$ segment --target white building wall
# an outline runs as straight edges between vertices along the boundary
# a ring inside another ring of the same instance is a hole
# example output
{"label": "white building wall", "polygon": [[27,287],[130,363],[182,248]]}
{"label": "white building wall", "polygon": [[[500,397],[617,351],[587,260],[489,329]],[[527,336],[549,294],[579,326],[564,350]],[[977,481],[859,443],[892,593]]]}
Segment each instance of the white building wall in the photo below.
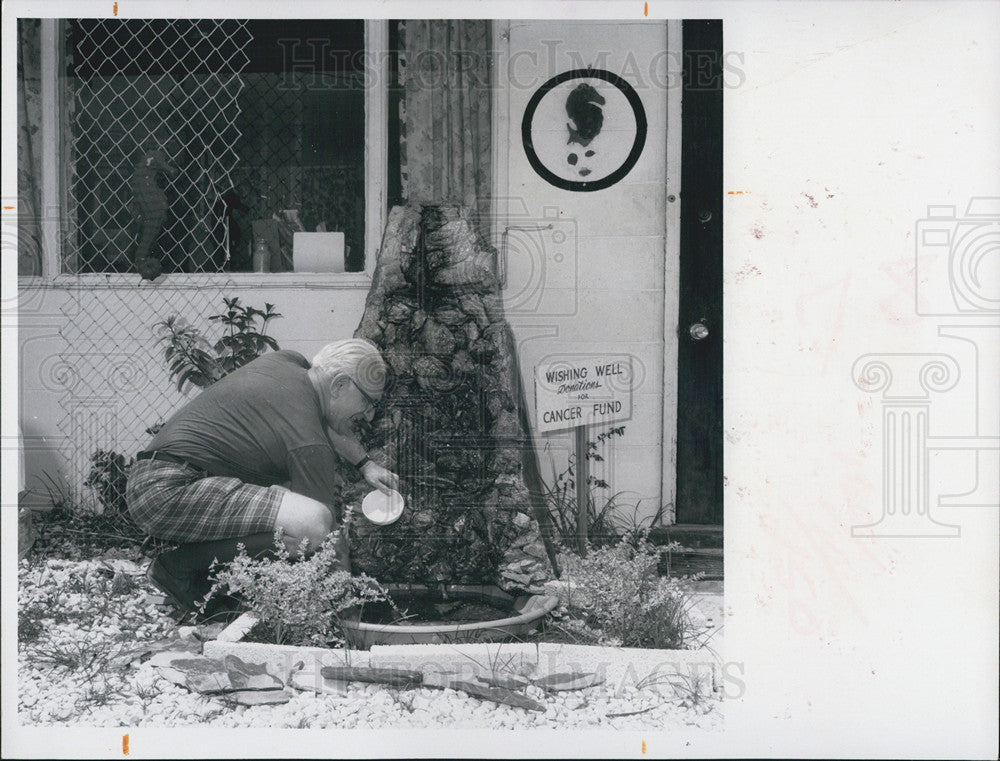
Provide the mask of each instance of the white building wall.
{"label": "white building wall", "polygon": [[[608,481],[611,487],[596,493],[607,497],[619,491],[627,515],[637,506],[636,518],[649,517],[663,504],[670,520],[675,487],[676,331],[664,331],[664,324],[676,325],[678,269],[677,252],[667,253],[667,122],[670,79],[667,24],[663,22],[510,21],[497,30],[500,48],[498,134],[500,152],[507,151],[496,180],[499,212],[496,236],[501,245],[503,228],[554,222],[553,229],[520,234],[521,248],[515,244],[518,233],[508,232],[507,260],[509,279],[504,302],[516,336],[525,385],[532,405],[534,365],[555,354],[630,354],[635,368],[632,416],[623,423],[627,431],[602,450],[605,462],[593,464],[593,474]],[[583,192],[558,189],[536,173],[528,161],[521,139],[522,119],[531,97],[551,76],[592,65],[624,78],[639,94],[649,123],[646,143],[638,162],[620,182],[603,190]],[[536,435],[543,475],[562,469],[574,442],[570,431]],[[587,429],[592,440],[609,426],[598,424]],[[540,304],[528,298],[535,288],[545,291]],[[558,242],[561,232],[571,236],[567,243]]]}

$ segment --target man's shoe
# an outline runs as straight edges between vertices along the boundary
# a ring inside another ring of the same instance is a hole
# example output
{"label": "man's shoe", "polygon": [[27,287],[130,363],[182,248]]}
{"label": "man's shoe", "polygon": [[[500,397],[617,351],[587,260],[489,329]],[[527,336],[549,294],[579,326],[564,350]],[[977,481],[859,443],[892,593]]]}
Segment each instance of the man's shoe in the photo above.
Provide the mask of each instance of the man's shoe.
{"label": "man's shoe", "polygon": [[243,545],[248,555],[257,558],[274,553],[274,536],[268,532],[243,537],[183,544],[158,556],[150,565],[147,571],[147,577],[152,584],[166,595],[172,604],[186,612],[197,611],[212,587],[208,574],[213,562],[226,565],[237,556],[239,546]]}
{"label": "man's shoe", "polygon": [[204,574],[189,570],[185,571],[171,567],[173,558],[169,557],[174,551],[167,551],[153,560],[146,571],[147,578],[153,586],[164,594],[172,605],[185,612],[196,611],[210,588]]}

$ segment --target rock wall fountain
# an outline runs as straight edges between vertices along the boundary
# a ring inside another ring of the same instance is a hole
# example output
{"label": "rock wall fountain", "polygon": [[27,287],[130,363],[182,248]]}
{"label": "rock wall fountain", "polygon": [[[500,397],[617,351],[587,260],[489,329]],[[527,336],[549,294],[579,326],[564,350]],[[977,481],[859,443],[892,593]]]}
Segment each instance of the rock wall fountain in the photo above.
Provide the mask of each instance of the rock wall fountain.
{"label": "rock wall fountain", "polygon": [[355,335],[374,342],[390,365],[385,395],[364,442],[373,458],[400,474],[407,507],[398,522],[378,527],[359,517],[352,536],[353,567],[388,583],[457,584],[495,584],[508,591],[539,592],[543,583],[553,577],[553,565],[538,523],[525,477],[525,464],[535,460],[521,404],[520,382],[511,331],[505,320],[492,250],[480,243],[466,209],[453,205],[395,207],[391,211],[363,316]]}

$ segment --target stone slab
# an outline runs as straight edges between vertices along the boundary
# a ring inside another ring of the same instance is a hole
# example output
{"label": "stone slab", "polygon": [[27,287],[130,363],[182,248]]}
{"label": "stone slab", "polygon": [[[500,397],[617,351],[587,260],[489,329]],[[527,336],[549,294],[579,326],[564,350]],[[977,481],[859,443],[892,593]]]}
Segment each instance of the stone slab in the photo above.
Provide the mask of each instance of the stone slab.
{"label": "stone slab", "polygon": [[253,690],[229,692],[221,696],[224,700],[246,706],[272,705],[288,703],[295,693],[290,690],[280,690],[254,691]]}
{"label": "stone slab", "polygon": [[244,613],[223,629],[217,636],[217,640],[222,641],[237,642],[244,638],[250,631],[257,622],[257,618],[249,613]]}
{"label": "stone slab", "polygon": [[211,658],[224,659],[226,655],[234,655],[247,663],[262,664],[266,667],[268,672],[276,676],[287,685],[289,681],[289,675],[294,673],[299,684],[322,684],[320,671],[323,666],[369,666],[369,652],[351,650],[304,647],[258,643],[232,642],[216,640],[204,643],[204,655]]}
{"label": "stone slab", "polygon": [[434,645],[376,645],[369,651],[315,648],[222,641],[204,643],[204,656],[220,659],[231,653],[248,662],[262,663],[287,684],[292,673],[299,688],[309,685],[337,689],[335,685],[327,685],[320,674],[322,666],[369,666],[383,668],[407,668],[421,671],[424,675],[445,674],[451,679],[474,679],[477,675],[491,672],[521,674],[536,678],[559,673],[592,673],[603,679],[606,685],[617,694],[655,684],[659,690],[670,690],[669,684],[678,683],[707,696],[722,689],[722,664],[718,657],[705,650],[660,650],[547,643],[489,643]]}
{"label": "stone slab", "polygon": [[426,672],[431,671],[476,672],[492,666],[499,671],[528,672],[534,677],[570,672],[593,673],[601,677],[616,692],[655,683],[663,685],[674,681],[697,687],[700,692],[709,693],[722,688],[721,663],[718,658],[703,650],[660,650],[547,643],[505,643],[501,644],[437,645],[399,645],[373,646],[370,652],[371,665],[381,667],[412,668]]}
{"label": "stone slab", "polygon": [[322,677],[321,673],[317,670],[310,674],[306,674],[300,671],[293,674],[288,686],[296,690],[324,694],[346,695],[348,691],[348,683]]}

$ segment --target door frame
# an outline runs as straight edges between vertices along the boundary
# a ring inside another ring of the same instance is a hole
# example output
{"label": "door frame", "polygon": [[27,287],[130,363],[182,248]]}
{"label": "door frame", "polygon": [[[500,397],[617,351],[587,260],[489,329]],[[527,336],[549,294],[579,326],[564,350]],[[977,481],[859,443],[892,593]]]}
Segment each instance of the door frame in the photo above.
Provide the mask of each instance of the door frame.
{"label": "door frame", "polygon": [[[679,340],[668,341],[667,336],[677,335],[679,311],[680,268],[671,264],[680,260],[682,129],[683,88],[677,86],[668,86],[667,95],[666,177],[664,254],[663,369],[662,376],[665,388],[669,378],[675,384],[673,398],[678,399],[678,364]],[[678,405],[663,403],[661,432],[662,447],[661,462],[661,505],[669,505],[663,516],[663,523],[667,525],[676,523]],[[668,19],[666,33],[667,83],[682,82],[683,21]],[[673,431],[668,438],[667,431]]]}
{"label": "door frame", "polygon": [[[724,510],[723,477],[723,149],[723,25],[721,20],[683,21],[682,90],[686,95],[682,112],[683,154],[681,165],[683,192],[680,205],[680,265],[677,376],[677,523],[722,526]],[[696,337],[688,330],[701,321],[709,328],[706,336]]]}

